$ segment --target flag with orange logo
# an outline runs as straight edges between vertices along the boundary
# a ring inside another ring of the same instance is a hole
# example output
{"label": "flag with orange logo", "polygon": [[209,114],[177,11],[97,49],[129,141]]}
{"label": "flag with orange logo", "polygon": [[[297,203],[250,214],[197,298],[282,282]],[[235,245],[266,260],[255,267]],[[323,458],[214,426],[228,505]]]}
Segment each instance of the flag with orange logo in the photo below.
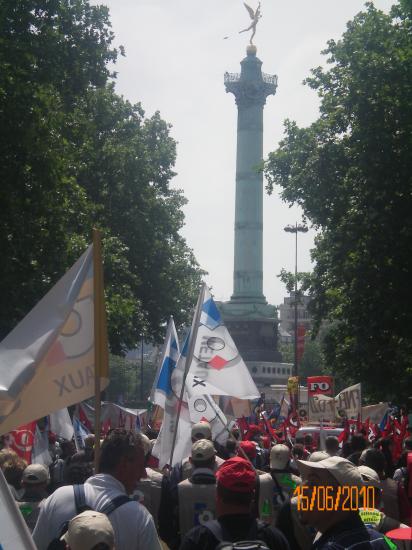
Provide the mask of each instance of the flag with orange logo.
{"label": "flag with orange logo", "polygon": [[90,245],[80,258],[46,295],[0,344],[0,435],[7,433],[31,421],[36,420],[58,410],[91,397],[95,394],[95,373],[99,375],[102,390],[108,385],[108,356],[106,322],[103,296],[102,271],[100,250],[97,250],[99,262],[94,257],[94,245]]}

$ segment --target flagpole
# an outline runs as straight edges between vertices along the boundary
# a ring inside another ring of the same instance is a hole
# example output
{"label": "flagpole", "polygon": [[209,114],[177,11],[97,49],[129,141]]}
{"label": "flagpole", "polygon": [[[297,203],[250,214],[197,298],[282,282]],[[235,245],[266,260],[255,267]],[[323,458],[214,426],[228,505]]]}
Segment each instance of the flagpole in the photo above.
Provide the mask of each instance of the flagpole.
{"label": "flagpole", "polygon": [[173,465],[173,457],[177,436],[178,426],[182,405],[183,397],[187,375],[193,357],[194,347],[196,342],[197,332],[200,320],[206,285],[207,284],[203,283],[200,291],[197,304],[194,318],[192,323],[190,335],[190,339],[188,353],[186,357],[185,367],[178,405],[175,427],[174,431],[171,451],[169,465],[171,468]]}
{"label": "flagpole", "polygon": [[101,243],[101,234],[97,229],[93,229],[93,269],[94,291],[94,344],[95,366],[95,438],[94,452],[95,473],[98,473],[100,453],[101,415],[101,375],[108,377],[108,356],[107,337],[106,314],[104,302],[104,290],[102,260]]}
{"label": "flagpole", "polygon": [[[229,422],[225,422],[221,416],[218,409],[213,406],[211,402],[212,401],[214,402],[213,398],[209,395],[204,395],[206,401],[209,401],[209,406],[210,404],[219,419],[225,430],[227,431],[229,438],[231,438],[237,442],[237,440],[229,429]],[[243,456],[243,458],[250,462],[250,463],[255,471],[256,471],[256,469],[251,460],[247,455],[241,446],[239,446],[238,449]]]}

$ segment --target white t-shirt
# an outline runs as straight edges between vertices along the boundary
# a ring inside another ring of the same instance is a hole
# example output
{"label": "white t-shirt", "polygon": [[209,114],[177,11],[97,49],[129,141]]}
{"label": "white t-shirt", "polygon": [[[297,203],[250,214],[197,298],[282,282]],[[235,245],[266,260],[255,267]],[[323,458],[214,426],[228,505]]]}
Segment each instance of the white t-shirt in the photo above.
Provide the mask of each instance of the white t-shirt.
{"label": "white t-shirt", "polygon": [[[162,550],[152,517],[146,508],[136,501],[130,501],[117,508],[108,517],[114,529],[116,550]],[[72,486],[62,486],[42,502],[39,517],[33,532],[33,538],[39,550],[46,550],[50,542],[59,536],[64,523],[76,516],[74,493]],[[120,495],[125,494],[125,488],[117,479],[108,474],[97,474],[86,481],[84,485],[86,504],[96,511],[100,510],[111,500]]]}

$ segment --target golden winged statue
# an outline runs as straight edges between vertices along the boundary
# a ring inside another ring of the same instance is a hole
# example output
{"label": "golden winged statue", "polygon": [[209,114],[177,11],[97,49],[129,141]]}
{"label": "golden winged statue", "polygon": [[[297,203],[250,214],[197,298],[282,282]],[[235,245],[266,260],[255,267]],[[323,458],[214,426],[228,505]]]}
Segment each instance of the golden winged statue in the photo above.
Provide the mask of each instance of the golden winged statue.
{"label": "golden winged statue", "polygon": [[256,33],[256,26],[260,18],[262,17],[261,12],[261,4],[260,1],[257,8],[255,12],[250,6],[245,3],[244,4],[244,5],[248,12],[250,17],[252,20],[252,22],[249,27],[246,28],[238,32],[241,33],[246,32],[250,30],[252,30],[252,34],[250,40],[250,44],[253,45],[253,39]]}

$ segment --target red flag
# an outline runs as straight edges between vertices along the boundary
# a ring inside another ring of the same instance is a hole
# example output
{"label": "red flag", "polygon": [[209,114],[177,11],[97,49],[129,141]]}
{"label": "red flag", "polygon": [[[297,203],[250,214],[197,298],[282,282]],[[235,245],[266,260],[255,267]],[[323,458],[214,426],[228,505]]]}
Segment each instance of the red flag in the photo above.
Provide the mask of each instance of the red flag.
{"label": "red flag", "polygon": [[93,427],[88,417],[84,411],[82,405],[80,404],[78,408],[79,412],[79,419],[82,424],[91,432],[93,431]]}
{"label": "red flag", "polygon": [[304,325],[298,325],[297,330],[297,360],[298,364],[300,363],[304,353],[305,341],[305,337],[306,329]]}
{"label": "red flag", "polygon": [[339,442],[342,443],[346,441],[349,437],[350,434],[349,423],[347,419],[345,419],[344,424],[344,428],[340,435],[338,437]]}
{"label": "red flag", "polygon": [[24,425],[17,429],[10,432],[7,437],[7,443],[8,447],[15,451],[17,454],[29,464],[31,463],[31,458],[34,441],[34,437],[36,428],[36,421],[34,421]]}
{"label": "red flag", "polygon": [[241,418],[237,419],[237,423],[239,427],[242,439],[243,439],[246,433],[248,432],[249,428],[249,424],[245,417],[243,415]]}

